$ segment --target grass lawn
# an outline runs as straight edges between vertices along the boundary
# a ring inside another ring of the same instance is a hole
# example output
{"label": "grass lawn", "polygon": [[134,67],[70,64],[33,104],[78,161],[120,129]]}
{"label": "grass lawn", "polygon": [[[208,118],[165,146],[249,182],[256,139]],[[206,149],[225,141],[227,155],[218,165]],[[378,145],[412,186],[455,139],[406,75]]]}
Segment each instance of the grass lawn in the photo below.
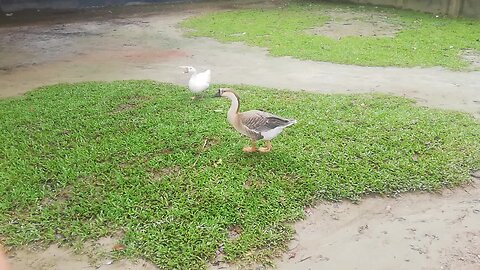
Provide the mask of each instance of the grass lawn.
{"label": "grass lawn", "polygon": [[290,223],[303,217],[303,208],[319,199],[334,200],[350,199],[355,200],[372,193],[387,194],[420,190],[433,191],[468,181],[470,170],[480,168],[480,123],[466,114],[423,108],[404,98],[379,95],[328,95],[282,91],[246,86],[236,87],[243,101],[243,110],[258,108],[298,120],[298,124],[291,127],[273,141],[274,151],[267,154],[245,154],[240,149],[249,142],[230,127],[225,118],[229,100],[209,97],[192,101],[185,87],[149,81],[124,81],[111,83],[95,82],[47,86],[29,93],[24,97],[0,100],[0,243],[12,249],[29,244],[45,245],[53,243],[76,244],[103,236],[120,234],[126,250],[116,251],[116,256],[144,257],[164,269],[202,269],[222,245],[227,260],[265,261],[285,246],[292,234]]}
{"label": "grass lawn", "polygon": [[[275,56],[291,56],[301,59],[370,66],[394,66],[409,67],[418,66],[422,67],[441,66],[453,69],[463,69],[469,64],[459,56],[464,49],[472,49],[480,53],[480,21],[471,19],[455,19],[416,12],[389,8],[377,8],[373,6],[360,6],[339,4],[292,2],[281,7],[266,9],[251,9],[223,12],[218,12],[192,18],[182,23],[183,27],[193,30],[188,35],[210,37],[229,42],[240,41],[245,42],[250,45],[268,48],[271,54]],[[339,40],[322,35],[311,34],[307,30],[324,25],[330,18],[331,14],[352,14],[360,20],[368,19],[372,14],[381,16],[372,21],[384,20],[394,25],[398,25],[402,30],[393,37],[348,36]],[[361,14],[368,14],[362,18]]]}

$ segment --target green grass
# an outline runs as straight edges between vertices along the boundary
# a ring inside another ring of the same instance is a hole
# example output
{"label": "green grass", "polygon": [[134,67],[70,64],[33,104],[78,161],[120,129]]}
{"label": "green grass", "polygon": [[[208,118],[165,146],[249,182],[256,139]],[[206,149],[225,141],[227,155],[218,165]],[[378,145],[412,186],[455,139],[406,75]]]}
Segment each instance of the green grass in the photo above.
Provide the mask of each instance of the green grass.
{"label": "green grass", "polygon": [[[116,256],[144,257],[164,269],[202,269],[223,243],[227,260],[265,261],[285,246],[292,234],[290,223],[303,217],[303,208],[320,199],[331,200],[358,199],[367,194],[395,194],[408,191],[432,191],[466,182],[471,169],[480,168],[480,123],[468,115],[418,107],[405,98],[376,95],[328,95],[282,91],[246,86],[237,86],[243,102],[243,110],[258,108],[298,120],[298,124],[291,127],[273,141],[274,151],[267,154],[245,154],[240,150],[249,141],[233,130],[225,120],[229,100],[209,97],[194,101],[190,100],[191,94],[183,87],[149,81],[124,81],[108,83],[96,82],[47,86],[29,93],[24,97],[0,101],[0,242],[12,249],[28,244],[47,245],[53,243],[73,244],[109,235],[120,234],[126,250],[117,252]],[[228,231],[234,229],[241,234],[237,239],[230,239]]]}
{"label": "green grass", "polygon": [[[281,7],[266,9],[252,9],[213,13],[189,19],[182,23],[183,27],[194,30],[188,35],[210,37],[229,42],[241,41],[250,45],[268,48],[271,54],[275,56],[291,56],[302,59],[369,66],[396,66],[409,67],[418,66],[422,67],[441,66],[453,69],[461,69],[467,67],[468,63],[459,56],[464,49],[472,49],[480,51],[480,21],[471,19],[454,19],[446,17],[389,8],[376,8],[372,6],[357,6],[338,4],[327,4],[321,3],[292,3]],[[353,13],[357,17],[366,12],[372,12],[386,17],[388,21],[403,28],[395,37],[365,37],[355,36],[345,37],[340,40],[333,39],[325,36],[309,34],[307,30],[312,28],[321,26],[328,20],[330,12],[343,13]]]}

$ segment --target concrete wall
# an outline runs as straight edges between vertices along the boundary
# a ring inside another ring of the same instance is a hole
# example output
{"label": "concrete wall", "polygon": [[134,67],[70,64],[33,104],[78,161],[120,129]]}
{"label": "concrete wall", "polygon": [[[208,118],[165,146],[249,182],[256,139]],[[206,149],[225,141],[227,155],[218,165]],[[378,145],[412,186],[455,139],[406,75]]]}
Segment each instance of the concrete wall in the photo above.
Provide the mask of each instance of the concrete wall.
{"label": "concrete wall", "polygon": [[9,12],[27,9],[43,9],[48,8],[55,7],[55,9],[71,9],[79,6],[78,0],[51,0],[47,1],[33,0],[1,0],[0,5],[1,9],[5,12]]}
{"label": "concrete wall", "polygon": [[473,17],[480,18],[480,0],[464,0],[461,12],[461,15],[469,17]]}
{"label": "concrete wall", "polygon": [[[369,4],[390,6],[440,14],[447,14],[453,16],[463,16],[480,18],[480,0],[330,0],[333,1],[346,1],[361,4]],[[143,2],[147,3],[158,2],[181,2],[185,0],[0,0],[0,9],[4,12],[10,12],[28,9],[72,9],[96,6],[121,5],[125,5],[139,3]]]}
{"label": "concrete wall", "polygon": [[21,10],[36,9],[48,9],[67,10],[90,7],[98,7],[114,5],[125,5],[147,3],[151,3],[158,2],[156,3],[167,2],[180,2],[185,0],[0,0],[0,9],[4,12],[13,12]]}
{"label": "concrete wall", "polygon": [[415,10],[439,14],[447,14],[453,16],[464,16],[471,17],[480,18],[480,0],[346,0],[349,2],[364,4],[382,5]]}

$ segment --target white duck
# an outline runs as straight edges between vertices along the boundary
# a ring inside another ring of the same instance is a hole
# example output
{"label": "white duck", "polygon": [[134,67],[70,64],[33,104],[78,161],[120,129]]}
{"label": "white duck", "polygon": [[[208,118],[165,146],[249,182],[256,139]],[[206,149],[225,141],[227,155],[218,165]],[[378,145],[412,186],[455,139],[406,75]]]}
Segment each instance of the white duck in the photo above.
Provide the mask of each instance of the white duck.
{"label": "white duck", "polygon": [[[191,66],[181,66],[179,67],[184,69],[184,73],[190,73],[192,74],[189,80],[188,86],[190,90],[191,91],[196,94],[201,92],[205,90],[210,86],[211,78],[211,72],[212,71],[208,70],[198,73],[197,72],[195,68]],[[195,96],[191,98],[195,100]]]}
{"label": "white duck", "polygon": [[[293,119],[287,119],[259,110],[254,110],[243,112],[239,112],[240,101],[238,95],[229,88],[220,88],[215,96],[220,97],[225,97],[231,100],[231,105],[227,115],[228,122],[240,133],[250,138],[252,145],[243,148],[243,152],[253,152],[257,151],[264,152],[268,152],[272,150],[271,140],[281,133],[283,129],[296,123],[297,121]],[[256,148],[256,142],[260,140],[265,140],[266,144],[266,147]]]}

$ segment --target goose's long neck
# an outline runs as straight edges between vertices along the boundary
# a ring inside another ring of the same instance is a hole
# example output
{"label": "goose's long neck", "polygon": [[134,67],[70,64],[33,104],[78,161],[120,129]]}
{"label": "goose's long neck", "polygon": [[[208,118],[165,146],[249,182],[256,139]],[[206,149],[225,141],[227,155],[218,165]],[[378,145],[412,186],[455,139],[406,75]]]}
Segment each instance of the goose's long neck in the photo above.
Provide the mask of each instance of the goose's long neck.
{"label": "goose's long neck", "polygon": [[235,121],[233,120],[237,117],[239,110],[240,102],[237,96],[232,93],[227,96],[231,101],[231,105],[228,111],[227,115],[230,122]]}

